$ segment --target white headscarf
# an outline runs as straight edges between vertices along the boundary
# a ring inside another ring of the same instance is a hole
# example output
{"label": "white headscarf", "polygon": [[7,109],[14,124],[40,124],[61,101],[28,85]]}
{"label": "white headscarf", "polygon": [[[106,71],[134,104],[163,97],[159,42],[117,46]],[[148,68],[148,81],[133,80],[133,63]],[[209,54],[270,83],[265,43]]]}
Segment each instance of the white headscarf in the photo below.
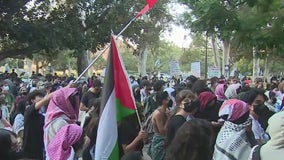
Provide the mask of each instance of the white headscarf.
{"label": "white headscarf", "polygon": [[226,91],[225,90],[225,95],[227,99],[236,98],[237,96],[237,89],[241,87],[241,84],[237,83],[238,84],[233,84],[229,85]]}

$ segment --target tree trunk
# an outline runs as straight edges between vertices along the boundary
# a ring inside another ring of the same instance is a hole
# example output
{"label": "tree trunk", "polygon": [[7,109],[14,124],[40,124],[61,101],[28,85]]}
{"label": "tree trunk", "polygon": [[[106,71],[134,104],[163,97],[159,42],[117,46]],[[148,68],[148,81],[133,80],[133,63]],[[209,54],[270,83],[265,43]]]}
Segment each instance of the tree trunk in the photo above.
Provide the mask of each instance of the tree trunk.
{"label": "tree trunk", "polygon": [[144,76],[148,75],[147,74],[146,70],[147,64],[147,59],[148,51],[147,47],[143,47],[143,49],[142,47],[138,56],[137,55],[138,59],[138,71],[139,75]]}
{"label": "tree trunk", "polygon": [[[230,55],[230,44],[229,40],[224,40],[223,43],[223,49],[224,47],[223,52],[223,58],[222,62],[223,60],[222,69],[222,73],[224,76],[226,72],[225,69],[226,64],[228,66],[230,65],[229,61]],[[230,68],[229,66],[229,69],[226,75],[227,77],[229,76]]]}
{"label": "tree trunk", "polygon": [[257,48],[253,47],[253,71],[252,82],[255,83],[255,80],[257,76],[257,60],[256,49]]}
{"label": "tree trunk", "polygon": [[[268,59],[269,55],[270,54],[266,53],[265,66],[265,70],[264,77],[269,77],[269,72],[268,63]],[[267,50],[266,51],[267,53]]]}
{"label": "tree trunk", "polygon": [[257,57],[257,62],[256,66],[257,70],[257,76],[258,78],[261,74],[260,65],[260,59],[258,55]]}
{"label": "tree trunk", "polygon": [[205,46],[206,44],[205,49],[205,71],[204,75],[205,81],[208,77],[208,35],[206,32],[206,42]]}
{"label": "tree trunk", "polygon": [[83,59],[83,55],[78,53],[77,56],[77,72],[78,76],[81,74],[84,68],[82,60]]}
{"label": "tree trunk", "polygon": [[[92,60],[92,56],[93,57],[91,52],[89,50],[85,50],[87,51],[83,51],[87,53],[84,53],[84,57],[85,65],[84,69],[89,65]],[[86,73],[86,76],[91,77],[92,76],[95,69],[98,69],[94,67],[96,66],[96,64],[96,63],[91,66],[93,67],[90,67]]]}
{"label": "tree trunk", "polygon": [[71,63],[69,59],[68,61],[68,74],[70,77],[72,70]]}
{"label": "tree trunk", "polygon": [[214,56],[214,65],[215,67],[219,67],[220,63],[220,58],[219,53],[216,42],[215,35],[212,35],[211,38],[212,48]]}
{"label": "tree trunk", "polygon": [[35,73],[38,74],[39,72],[39,61],[38,60],[34,60],[35,66],[36,64],[36,69]]}
{"label": "tree trunk", "polygon": [[[88,65],[88,61],[87,57],[88,51],[83,51],[83,53],[78,53],[77,56],[77,70],[79,76],[85,69]],[[85,75],[86,77],[86,74]]]}

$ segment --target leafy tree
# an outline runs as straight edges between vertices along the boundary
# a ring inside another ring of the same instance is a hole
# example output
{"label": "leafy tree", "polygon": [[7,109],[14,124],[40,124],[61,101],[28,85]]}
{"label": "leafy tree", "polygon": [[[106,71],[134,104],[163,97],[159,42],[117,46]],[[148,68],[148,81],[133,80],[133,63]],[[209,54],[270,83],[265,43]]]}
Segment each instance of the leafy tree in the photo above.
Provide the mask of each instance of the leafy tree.
{"label": "leafy tree", "polygon": [[[206,43],[204,37],[200,34],[193,34],[193,40],[190,46],[189,45],[189,49],[185,50],[180,58],[180,61],[184,69],[184,71],[190,71],[191,63],[193,62],[200,61],[201,63],[201,70],[202,74],[205,74],[205,49]],[[213,57],[213,51],[210,49],[208,49],[208,66],[213,66],[214,62]]]}
{"label": "leafy tree", "polygon": [[242,4],[241,1],[232,1],[210,0],[202,0],[198,1],[194,0],[178,0],[182,3],[189,7],[190,10],[184,14],[183,23],[186,26],[192,29],[193,32],[198,33],[202,33],[206,35],[215,39],[215,36],[222,40],[223,44],[224,51],[223,58],[223,64],[222,66],[224,74],[224,66],[229,64],[230,47],[231,39],[234,33],[239,27],[239,23],[237,15],[238,6]]}
{"label": "leafy tree", "polygon": [[[239,17],[241,26],[237,31],[233,40],[236,45],[236,52],[239,53],[234,56],[241,58],[243,57],[250,58],[255,62],[258,61],[255,59],[262,59],[267,58],[267,62],[277,57],[283,57],[282,51],[283,53],[283,26],[278,24],[283,24],[283,10],[281,6],[281,1],[277,0],[272,1],[262,0],[264,1],[259,1],[252,7],[244,6],[240,9],[239,13]],[[256,69],[263,66],[257,66],[257,63],[254,63],[253,72],[253,76],[256,77]],[[268,71],[273,66],[265,65],[266,72],[268,75]],[[249,54],[254,56],[248,56]]]}
{"label": "leafy tree", "polygon": [[[258,58],[264,58],[268,55],[272,55],[278,57],[282,57],[283,45],[283,6],[281,0],[228,0],[224,1],[216,0],[202,0],[198,1],[192,0],[178,0],[182,3],[188,6],[191,10],[184,14],[184,18],[183,21],[184,25],[191,28],[193,32],[211,34],[216,35],[223,43],[224,54],[223,55],[223,70],[225,65],[232,61],[236,62],[241,59],[237,65],[245,61],[241,58],[247,58],[256,62]],[[253,68],[255,74],[257,67],[255,62]],[[273,59],[271,56],[267,59]]]}
{"label": "leafy tree", "polygon": [[[144,7],[146,2],[129,0],[110,1],[100,0],[93,1],[77,0],[63,1],[58,0],[56,1],[35,1],[27,7],[28,1],[15,1],[15,6],[11,3],[4,4],[7,1],[0,1],[5,5],[1,10],[1,15],[7,15],[5,21],[5,27],[1,26],[0,49],[0,58],[23,56],[32,56],[33,53],[38,53],[42,50],[49,56],[56,57],[60,50],[74,50],[73,56],[77,57],[78,72],[81,72],[84,66],[88,64],[84,61],[87,51],[95,52],[98,45],[103,45],[109,41],[110,33],[112,29],[116,34],[130,18],[134,16],[137,11]],[[164,29],[167,21],[165,21],[169,15],[165,9],[167,1],[160,2],[147,14],[148,20],[138,19],[123,35],[133,39],[140,45],[141,52],[145,50],[146,46],[150,45],[158,40],[160,32]],[[10,10],[6,11],[5,8],[13,8]],[[140,31],[144,29],[143,33]]]}

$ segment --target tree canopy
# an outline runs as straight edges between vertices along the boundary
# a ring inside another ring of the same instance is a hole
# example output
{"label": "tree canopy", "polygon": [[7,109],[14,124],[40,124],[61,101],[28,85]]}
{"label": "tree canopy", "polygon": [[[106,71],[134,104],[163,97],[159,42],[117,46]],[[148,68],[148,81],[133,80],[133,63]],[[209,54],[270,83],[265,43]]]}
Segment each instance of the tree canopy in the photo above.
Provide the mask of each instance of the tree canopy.
{"label": "tree canopy", "polygon": [[[98,46],[106,44],[109,40],[111,32],[118,33],[124,26],[139,10],[143,8],[146,2],[144,1],[123,0],[113,1],[98,0],[94,1],[78,0],[63,1],[59,0],[51,1],[46,1],[16,0],[12,2],[5,0],[0,2],[1,7],[0,30],[0,58],[3,59],[9,57],[30,57],[35,53],[39,53],[42,49],[46,55],[52,57],[56,57],[60,50],[73,50],[74,56],[80,60],[82,57],[82,52],[86,50],[95,52]],[[140,45],[146,43],[151,44],[157,41],[162,30],[164,30],[170,17],[166,8],[167,1],[159,2],[146,16],[139,19],[132,25],[129,28],[123,35],[133,39]]]}
{"label": "tree canopy", "polygon": [[247,58],[253,58],[252,53],[254,48],[256,51],[256,56],[260,58],[265,58],[267,54],[274,56],[269,56],[270,60],[274,57],[282,57],[284,40],[283,31],[283,21],[284,17],[283,6],[283,1],[279,0],[201,0],[198,1],[194,0],[179,0],[179,2],[187,6],[190,9],[183,15],[182,24],[191,29],[193,33],[203,33],[216,35],[218,39],[224,42],[224,55],[225,53],[225,45],[228,44],[229,50],[230,61],[234,61],[236,62],[244,57]]}

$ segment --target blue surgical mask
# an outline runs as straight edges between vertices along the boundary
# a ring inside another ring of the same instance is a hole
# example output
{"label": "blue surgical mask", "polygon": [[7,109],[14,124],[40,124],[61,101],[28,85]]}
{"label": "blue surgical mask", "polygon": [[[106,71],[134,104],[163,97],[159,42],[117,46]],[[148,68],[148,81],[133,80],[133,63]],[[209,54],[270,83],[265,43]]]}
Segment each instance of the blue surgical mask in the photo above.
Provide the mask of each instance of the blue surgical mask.
{"label": "blue surgical mask", "polygon": [[8,85],[4,85],[3,88],[4,91],[9,91],[9,86]]}

